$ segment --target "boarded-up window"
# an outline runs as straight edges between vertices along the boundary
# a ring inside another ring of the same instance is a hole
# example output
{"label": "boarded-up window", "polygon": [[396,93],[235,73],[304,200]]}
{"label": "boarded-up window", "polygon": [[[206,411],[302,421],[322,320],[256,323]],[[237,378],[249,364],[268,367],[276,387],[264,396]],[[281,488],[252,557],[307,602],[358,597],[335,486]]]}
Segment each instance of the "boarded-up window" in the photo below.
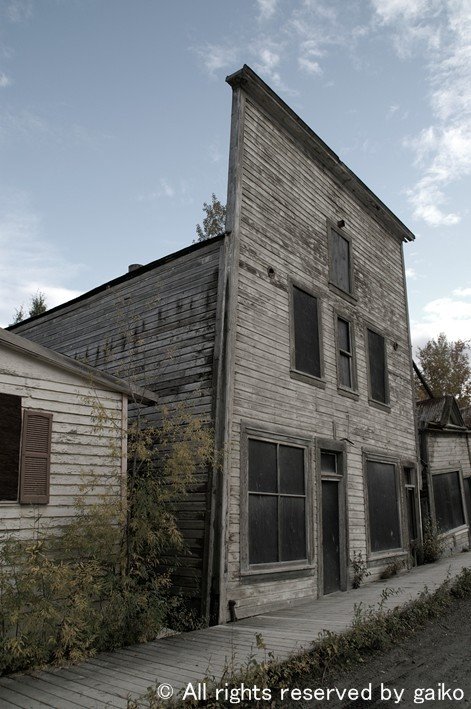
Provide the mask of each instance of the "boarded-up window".
{"label": "boarded-up window", "polygon": [[436,518],[440,531],[448,531],[463,525],[465,522],[462,496],[458,470],[446,473],[436,474],[433,477],[433,486],[435,505]]}
{"label": "boarded-up window", "polygon": [[370,395],[372,400],[387,404],[388,402],[388,391],[385,344],[385,340],[383,336],[374,331],[368,329],[367,333],[368,337],[368,350],[369,372]]}
{"label": "boarded-up window", "polygon": [[330,280],[336,286],[347,293],[351,294],[352,290],[351,267],[351,262],[350,241],[342,236],[340,233],[333,229],[330,229]]}
{"label": "boarded-up window", "polygon": [[19,465],[21,430],[21,397],[13,395],[0,393],[0,501],[15,501],[18,497],[18,487]]}
{"label": "boarded-up window", "polygon": [[22,444],[20,488],[20,503],[27,503],[46,504],[49,500],[49,481],[52,414],[40,411],[25,410],[24,414]]}
{"label": "boarded-up window", "polygon": [[294,350],[294,366],[297,371],[316,377],[321,377],[320,339],[318,307],[318,301],[316,297],[294,286],[293,287],[293,308]]}
{"label": "boarded-up window", "polygon": [[337,321],[338,364],[338,381],[340,386],[350,389],[355,389],[354,376],[354,368],[351,323],[348,321],[338,316]]}
{"label": "boarded-up window", "polygon": [[262,441],[249,438],[248,451],[249,517],[248,522],[249,564],[275,563],[306,559],[307,554],[306,529],[306,504],[304,448]]}
{"label": "boarded-up window", "polygon": [[368,460],[367,465],[367,478],[368,500],[370,543],[372,552],[376,552],[401,548],[401,543],[399,509],[396,479],[396,469],[394,464]]}

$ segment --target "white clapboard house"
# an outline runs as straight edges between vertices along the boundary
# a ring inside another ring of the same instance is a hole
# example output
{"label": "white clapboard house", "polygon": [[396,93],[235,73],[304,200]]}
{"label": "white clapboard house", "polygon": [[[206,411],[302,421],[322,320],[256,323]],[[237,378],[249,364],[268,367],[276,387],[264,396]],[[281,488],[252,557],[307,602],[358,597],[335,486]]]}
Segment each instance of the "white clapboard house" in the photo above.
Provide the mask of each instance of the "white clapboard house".
{"label": "white clapboard house", "polygon": [[155,395],[81,363],[8,331],[0,329],[0,536],[11,535],[26,538],[32,535],[39,518],[43,527],[61,525],[77,514],[76,498],[80,496],[85,506],[98,501],[103,496],[126,496],[126,485],[128,400],[146,401],[147,406],[156,399]]}

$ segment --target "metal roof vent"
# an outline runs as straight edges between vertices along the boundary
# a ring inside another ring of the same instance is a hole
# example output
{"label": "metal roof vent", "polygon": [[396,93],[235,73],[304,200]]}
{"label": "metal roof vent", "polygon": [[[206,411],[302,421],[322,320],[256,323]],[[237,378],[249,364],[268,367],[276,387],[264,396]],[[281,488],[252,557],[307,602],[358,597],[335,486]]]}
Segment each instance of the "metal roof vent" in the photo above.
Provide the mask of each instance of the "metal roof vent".
{"label": "metal roof vent", "polygon": [[142,267],[142,264],[134,263],[135,264],[130,264],[128,267],[128,273],[135,271]]}

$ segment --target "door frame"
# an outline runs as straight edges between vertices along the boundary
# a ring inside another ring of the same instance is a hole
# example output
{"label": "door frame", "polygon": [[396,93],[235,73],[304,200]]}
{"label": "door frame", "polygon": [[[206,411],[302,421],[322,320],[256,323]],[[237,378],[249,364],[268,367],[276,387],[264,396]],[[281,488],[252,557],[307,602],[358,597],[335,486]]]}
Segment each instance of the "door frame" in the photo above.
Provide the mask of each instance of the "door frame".
{"label": "door frame", "polygon": [[[316,487],[319,492],[317,496],[317,509],[318,521],[317,525],[318,551],[318,597],[326,595],[324,591],[323,546],[323,514],[322,481],[332,481],[338,483],[339,505],[339,531],[340,591],[346,591],[348,584],[348,521],[347,490],[347,459],[346,442],[321,438],[317,438],[316,443]],[[333,453],[337,455],[338,474],[322,473],[321,468],[321,452]]]}

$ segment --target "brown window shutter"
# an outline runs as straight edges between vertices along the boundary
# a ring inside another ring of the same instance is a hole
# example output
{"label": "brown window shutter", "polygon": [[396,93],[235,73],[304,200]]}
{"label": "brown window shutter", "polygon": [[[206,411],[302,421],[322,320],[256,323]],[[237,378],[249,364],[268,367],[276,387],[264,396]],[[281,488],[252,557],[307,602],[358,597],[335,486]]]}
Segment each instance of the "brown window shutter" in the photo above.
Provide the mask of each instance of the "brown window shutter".
{"label": "brown window shutter", "polygon": [[50,452],[51,442],[52,414],[40,411],[24,410],[20,482],[20,502],[26,504],[45,504],[49,502]]}

